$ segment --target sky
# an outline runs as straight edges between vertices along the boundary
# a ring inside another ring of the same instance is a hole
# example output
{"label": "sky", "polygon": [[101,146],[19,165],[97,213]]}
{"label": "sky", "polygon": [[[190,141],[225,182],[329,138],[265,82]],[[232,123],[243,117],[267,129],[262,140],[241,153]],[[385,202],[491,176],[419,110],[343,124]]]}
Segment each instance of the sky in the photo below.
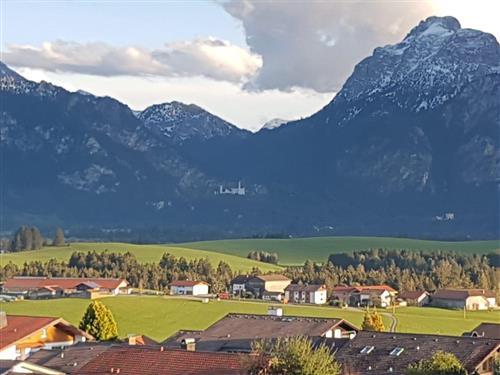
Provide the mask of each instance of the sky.
{"label": "sky", "polygon": [[356,63],[371,53],[375,47],[398,42],[420,21],[431,15],[452,15],[459,19],[463,26],[490,32],[500,39],[500,23],[496,18],[500,12],[500,0],[310,0],[306,1],[194,0],[120,0],[107,1],[59,0],[0,0],[1,20],[0,59],[27,78],[38,81],[46,80],[72,91],[80,89],[98,95],[109,95],[129,105],[132,109],[141,110],[150,105],[174,100],[196,104],[242,128],[257,130],[267,121],[276,118],[290,120],[305,117],[317,111],[330,101],[351,73]]}

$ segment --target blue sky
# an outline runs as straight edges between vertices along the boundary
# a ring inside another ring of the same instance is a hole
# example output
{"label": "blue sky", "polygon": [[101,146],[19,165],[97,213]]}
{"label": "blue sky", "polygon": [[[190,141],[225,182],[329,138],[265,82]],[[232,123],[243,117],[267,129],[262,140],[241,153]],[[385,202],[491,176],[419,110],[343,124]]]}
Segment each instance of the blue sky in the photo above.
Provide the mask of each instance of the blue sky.
{"label": "blue sky", "polygon": [[337,1],[271,0],[127,1],[86,1],[69,0],[51,1],[1,0],[1,59],[27,78],[38,81],[45,80],[72,90],[81,89],[95,94],[112,96],[136,109],[142,109],[152,104],[175,100],[199,105],[240,127],[257,131],[266,121],[276,118],[291,120],[310,115],[328,103],[352,72],[356,63],[372,53],[375,47],[399,42],[417,23],[431,15],[453,15],[466,27],[477,28],[499,36],[500,1],[489,0],[341,0]]}

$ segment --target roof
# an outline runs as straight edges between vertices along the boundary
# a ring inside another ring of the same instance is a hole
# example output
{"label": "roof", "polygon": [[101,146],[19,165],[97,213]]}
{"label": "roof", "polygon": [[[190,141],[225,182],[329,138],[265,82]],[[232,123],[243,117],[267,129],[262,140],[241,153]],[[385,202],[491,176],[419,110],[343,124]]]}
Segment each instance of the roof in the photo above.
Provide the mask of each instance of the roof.
{"label": "roof", "polygon": [[33,289],[47,287],[53,287],[51,288],[59,287],[63,289],[74,289],[78,285],[84,283],[92,283],[97,285],[101,288],[108,289],[115,289],[119,287],[124,283],[128,285],[127,281],[123,279],[103,278],[59,278],[37,277],[15,277],[6,280],[3,286],[4,289],[15,288],[20,288]]}
{"label": "roof", "polygon": [[[336,354],[336,358],[342,363],[344,367],[358,374],[383,375],[389,373],[391,367],[393,374],[404,375],[409,365],[423,359],[428,359],[436,352],[440,350],[452,353],[459,359],[467,370],[471,372],[491,353],[495,351],[500,345],[500,340],[432,335],[377,332],[359,331],[356,337],[341,347]],[[396,348],[404,349],[398,356],[389,354]],[[360,353],[363,348],[373,346],[373,350],[366,354]]]}
{"label": "roof", "polygon": [[406,291],[399,294],[399,297],[403,299],[417,299],[421,297],[423,294],[428,295],[428,292],[424,291]]}
{"label": "roof", "polygon": [[275,281],[290,281],[292,280],[283,275],[279,274],[271,274],[267,275],[259,275],[254,277],[257,278],[261,280],[266,282]]}
{"label": "roof", "polygon": [[173,281],[168,285],[173,286],[183,286],[190,287],[198,285],[208,285],[206,282],[202,281],[198,281],[180,280],[177,280]]}
{"label": "roof", "polygon": [[333,292],[348,292],[346,293],[359,292],[357,293],[368,291],[382,291],[395,292],[397,291],[393,288],[387,285],[369,285],[365,286],[337,286],[332,289]]}
{"label": "roof", "polygon": [[231,284],[244,284],[252,277],[247,275],[239,275],[237,276],[231,280]]}
{"label": "roof", "polygon": [[357,330],[355,326],[341,319],[291,316],[281,316],[245,314],[229,314],[203,331],[181,331],[172,337],[166,340],[165,344],[170,347],[178,348],[182,340],[192,338],[196,340],[197,350],[218,351],[249,351],[252,342],[258,339],[269,339],[281,337],[290,337],[306,335],[312,337],[322,337],[330,330],[338,328],[348,331]]}
{"label": "roof", "polygon": [[290,292],[295,291],[302,292],[313,292],[321,290],[326,290],[326,286],[325,285],[315,284],[306,285],[294,284],[289,284],[285,289],[285,291],[289,291]]}
{"label": "roof", "polygon": [[0,350],[15,344],[17,342],[24,339],[45,328],[58,325],[62,329],[69,333],[74,335],[79,334],[90,339],[93,337],[73,326],[71,324],[60,318],[50,317],[38,317],[19,315],[7,315],[7,325],[0,329]]}
{"label": "roof", "polygon": [[162,374],[169,375],[232,375],[245,374],[246,370],[243,357],[239,354],[221,353],[214,353],[180,350],[166,350],[156,347],[113,346],[97,355],[79,370],[77,374],[89,375],[110,373],[112,368],[116,372],[119,368],[119,374],[124,375],[158,375]]}
{"label": "roof", "polygon": [[486,290],[478,289],[438,289],[432,296],[433,299],[457,300],[464,300],[470,297],[477,296],[482,296],[486,298],[490,294],[484,291]]}
{"label": "roof", "polygon": [[496,323],[482,323],[479,325],[470,332],[467,334],[475,337],[482,337],[496,339],[500,339],[500,324]]}

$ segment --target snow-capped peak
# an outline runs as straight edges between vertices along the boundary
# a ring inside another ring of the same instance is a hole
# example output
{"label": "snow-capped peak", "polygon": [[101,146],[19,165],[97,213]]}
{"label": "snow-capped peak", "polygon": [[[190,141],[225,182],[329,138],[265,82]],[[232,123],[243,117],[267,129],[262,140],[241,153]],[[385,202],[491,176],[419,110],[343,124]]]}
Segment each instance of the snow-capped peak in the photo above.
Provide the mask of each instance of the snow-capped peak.
{"label": "snow-capped peak", "polygon": [[260,128],[262,129],[266,129],[270,130],[275,129],[290,121],[279,118],[275,118],[264,123],[264,125]]}

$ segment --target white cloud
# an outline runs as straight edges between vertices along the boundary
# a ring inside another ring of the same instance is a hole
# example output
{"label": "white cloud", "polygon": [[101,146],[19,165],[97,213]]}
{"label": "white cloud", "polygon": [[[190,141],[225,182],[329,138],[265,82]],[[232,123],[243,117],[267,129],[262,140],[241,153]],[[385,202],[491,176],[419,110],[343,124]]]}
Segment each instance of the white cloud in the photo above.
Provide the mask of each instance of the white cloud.
{"label": "white cloud", "polygon": [[253,53],[262,56],[262,67],[248,84],[247,88],[257,90],[275,89],[288,90],[294,87],[310,88],[319,92],[337,91],[351,73],[354,67],[360,60],[369,55],[375,47],[396,42],[403,38],[408,31],[420,21],[433,13],[434,7],[430,1],[310,1],[263,1],[235,0],[218,2],[228,13],[240,21],[245,32],[247,43]]}
{"label": "white cloud", "polygon": [[160,76],[169,77],[192,76],[203,76],[215,79],[236,82],[241,82],[256,73],[262,64],[260,57],[239,46],[233,45],[228,42],[211,38],[167,44],[163,48],[150,51],[140,47],[117,47],[98,42],[92,43],[80,43],[63,41],[45,42],[39,47],[27,45],[9,45],[7,50],[3,54],[4,61],[11,66],[36,69],[41,69],[54,72],[65,72],[107,76]]}

